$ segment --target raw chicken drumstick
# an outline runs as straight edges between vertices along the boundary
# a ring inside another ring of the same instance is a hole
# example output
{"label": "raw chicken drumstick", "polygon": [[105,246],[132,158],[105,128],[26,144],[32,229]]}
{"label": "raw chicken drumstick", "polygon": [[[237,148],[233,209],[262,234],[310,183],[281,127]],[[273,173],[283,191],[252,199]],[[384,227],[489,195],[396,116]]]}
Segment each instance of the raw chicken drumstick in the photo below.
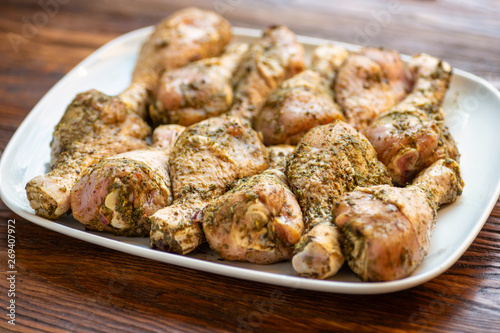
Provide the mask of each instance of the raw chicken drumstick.
{"label": "raw chicken drumstick", "polygon": [[349,55],[349,52],[341,46],[332,44],[324,44],[315,48],[311,56],[311,64],[310,69],[317,73],[321,75],[325,83],[329,88],[333,88],[336,78],[338,70]]}
{"label": "raw chicken drumstick", "polygon": [[86,168],[106,157],[128,151],[144,148],[148,145],[144,140],[150,132],[149,126],[136,114],[130,111],[122,101],[115,97],[111,97],[94,90],[78,94],[69,106],[59,123],[55,128],[51,145],[51,170],[47,175],[38,176],[29,181],[26,186],[27,195],[31,206],[39,216],[51,219],[57,219],[70,209],[70,192],[74,184]]}
{"label": "raw chicken drumstick", "polygon": [[318,278],[325,278],[334,275],[342,265],[344,261],[338,238],[338,229],[333,225],[334,217],[332,211],[336,203],[340,200],[340,196],[358,186],[367,186],[391,183],[385,166],[377,160],[376,153],[367,139],[349,125],[341,121],[336,121],[330,124],[316,127],[308,132],[297,146],[293,154],[288,158],[286,172],[292,191],[296,194],[303,213],[306,232],[296,246],[296,253],[292,261],[294,269],[301,275]]}
{"label": "raw chicken drumstick", "polygon": [[341,232],[341,236],[343,252],[350,267],[363,281],[387,281],[399,279],[409,276],[420,264],[429,249],[429,240],[436,220],[437,210],[443,204],[453,202],[462,192],[463,184],[457,162],[451,159],[441,159],[422,172],[414,181],[412,185],[405,188],[400,188],[383,185],[361,188],[344,195],[339,205],[335,208],[336,219],[335,223]]}
{"label": "raw chicken drumstick", "polygon": [[263,134],[264,144],[271,145],[284,143],[289,144],[297,144],[310,128],[329,123],[337,119],[343,120],[344,118],[338,106],[334,101],[333,92],[330,88],[337,69],[347,56],[348,52],[340,46],[326,45],[318,47],[314,52],[312,59],[311,70],[306,70],[285,81],[269,95],[263,107],[257,114],[254,121],[254,128]]}
{"label": "raw chicken drumstick", "polygon": [[203,223],[204,233],[211,248],[217,252],[222,259],[230,260],[247,261],[260,264],[268,264],[292,258],[293,250],[293,245],[297,243],[304,230],[301,210],[296,198],[289,188],[284,173],[287,156],[292,153],[295,147],[287,145],[268,146],[269,156],[269,169],[260,174],[248,178],[244,178],[231,185],[232,189],[214,200],[203,209],[200,219]]}
{"label": "raw chicken drumstick", "polygon": [[369,125],[380,113],[388,110],[403,98],[410,89],[410,82],[406,75],[405,65],[399,57],[399,53],[395,51],[370,48],[363,50],[359,53],[350,55],[339,69],[335,84],[335,99],[343,111],[347,122],[359,131]]}
{"label": "raw chicken drumstick", "polygon": [[459,156],[455,141],[443,123],[443,112],[441,106],[451,78],[451,69],[450,65],[438,59],[425,54],[421,54],[413,57],[410,63],[410,68],[416,80],[412,91],[402,102],[380,116],[363,131],[376,150],[379,159],[386,165],[394,183],[403,186],[411,182],[415,175],[437,160],[446,157],[458,160]]}
{"label": "raw chicken drumstick", "polygon": [[304,56],[304,51],[302,45],[296,41],[296,35],[284,26],[273,26],[265,30],[261,38],[255,40],[250,46],[238,67],[232,80],[234,91],[234,102],[229,114],[232,115],[238,115],[252,122],[253,119],[264,103],[267,97],[280,83],[305,69]]}
{"label": "raw chicken drumstick", "polygon": [[220,55],[232,37],[230,23],[218,14],[211,11],[190,7],[178,11],[173,14],[158,24],[153,32],[143,45],[139,55],[133,72],[130,86],[119,95],[120,99],[135,112],[144,118],[147,112],[146,105],[148,101],[148,93],[156,88],[160,76],[167,70],[181,67],[193,61]]}
{"label": "raw chicken drumstick", "polygon": [[203,238],[199,215],[195,213],[203,208],[212,200],[226,192],[226,187],[238,179],[259,173],[268,167],[268,152],[255,131],[249,127],[248,123],[238,117],[223,116],[210,118],[187,128],[181,135],[177,141],[170,156],[169,167],[174,201],[172,205],[158,211],[150,217],[151,223],[151,247],[170,252],[185,254],[195,249],[201,242]]}
{"label": "raw chicken drumstick", "polygon": [[248,48],[248,44],[231,44],[222,56],[204,59],[189,64],[181,68],[165,72],[161,78],[153,97],[155,101],[149,111],[150,116],[154,123],[159,124],[173,123],[188,126],[211,117],[217,116],[228,111],[233,101],[233,92],[230,82],[231,77],[243,54]]}
{"label": "raw chicken drumstick", "polygon": [[158,210],[171,204],[172,200],[171,185],[168,167],[169,155],[178,137],[185,128],[179,125],[164,125],[156,128],[153,134],[153,147],[124,153],[107,158],[88,168],[74,185],[71,194],[71,207],[74,218],[84,225],[88,230],[104,231],[123,236],[148,236],[150,231],[150,225],[147,217],[153,214]]}
{"label": "raw chicken drumstick", "polygon": [[400,58],[399,52],[389,49],[368,47],[360,50],[359,54],[366,56],[377,63],[382,69],[385,75],[395,102],[398,103],[402,101],[408,94],[411,90],[413,85],[412,76],[407,67]]}
{"label": "raw chicken drumstick", "polygon": [[143,46],[135,67],[130,87],[117,97],[112,97],[100,92],[93,90],[77,95],[56,127],[51,144],[51,173],[34,178],[26,186],[27,195],[31,206],[38,215],[55,220],[70,209],[70,190],[79,176],[86,168],[104,158],[120,153],[145,147],[146,143],[142,140],[150,133],[150,129],[142,119],[145,115],[145,105],[148,95],[147,91],[155,86],[160,75],[164,70],[181,66],[191,61],[220,54],[231,37],[230,26],[228,22],[216,13],[194,8],[187,8],[176,13],[159,24]]}
{"label": "raw chicken drumstick", "polygon": [[304,228],[300,207],[295,196],[288,187],[285,175],[279,169],[269,169],[260,174],[237,181],[232,189],[214,200],[203,209],[202,214],[203,227],[204,233],[211,248],[217,252],[222,259],[236,261],[246,261],[259,264],[269,264],[290,259],[293,254],[294,245],[298,242],[303,232]]}

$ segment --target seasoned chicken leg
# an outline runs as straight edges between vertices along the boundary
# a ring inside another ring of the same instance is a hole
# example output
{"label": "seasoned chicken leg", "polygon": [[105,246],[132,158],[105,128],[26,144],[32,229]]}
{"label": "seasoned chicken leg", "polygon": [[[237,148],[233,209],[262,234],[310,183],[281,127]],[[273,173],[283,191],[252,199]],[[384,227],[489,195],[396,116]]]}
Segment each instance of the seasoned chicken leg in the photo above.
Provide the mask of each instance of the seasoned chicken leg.
{"label": "seasoned chicken leg", "polygon": [[296,247],[296,253],[292,262],[296,271],[302,275],[319,278],[325,278],[336,273],[344,261],[337,237],[338,233],[333,223],[334,217],[331,211],[342,195],[358,186],[367,186],[391,183],[384,165],[377,160],[375,151],[367,139],[349,125],[341,121],[336,121],[330,124],[316,127],[310,130],[297,146],[294,152],[288,159],[286,173],[291,189],[297,196],[303,213],[306,232]]}
{"label": "seasoned chicken leg", "polygon": [[218,56],[229,42],[232,36],[229,22],[218,14],[211,11],[190,7],[178,11],[159,23],[143,45],[134,69],[130,86],[119,95],[120,99],[135,112],[144,118],[147,112],[146,107],[148,99],[148,92],[156,88],[159,79],[164,71],[181,67],[193,61]]}
{"label": "seasoned chicken leg", "polygon": [[459,154],[455,143],[447,128],[443,123],[443,112],[440,107],[445,95],[451,76],[451,68],[448,64],[428,55],[422,54],[413,57],[410,67],[416,79],[413,90],[402,102],[380,116],[369,126],[365,129],[364,133],[376,149],[379,159],[387,166],[394,183],[404,185],[410,183],[416,174],[437,160],[442,158],[449,157],[458,160]]}
{"label": "seasoned chicken leg", "polygon": [[210,247],[217,252],[222,259],[236,261],[246,261],[259,264],[269,264],[292,258],[294,244],[298,242],[302,234],[304,228],[301,211],[296,198],[286,183],[286,178],[281,170],[269,169],[260,174],[239,180],[230,191],[214,200],[204,208],[202,213],[203,229]]}
{"label": "seasoned chicken leg", "polygon": [[413,185],[403,188],[399,188],[383,185],[361,188],[344,195],[340,204],[335,208],[336,219],[335,223],[341,232],[343,252],[352,270],[364,281],[387,281],[399,279],[409,276],[420,264],[429,249],[429,240],[436,220],[437,210],[442,204],[452,202],[462,193],[463,183],[461,178],[458,164],[452,159],[441,159],[422,172],[415,180]]}
{"label": "seasoned chicken leg", "polygon": [[283,144],[284,145],[276,145],[268,147],[269,155],[269,168],[278,169],[284,172],[286,165],[286,161],[289,155],[293,153],[295,146]]}
{"label": "seasoned chicken leg", "polygon": [[304,51],[302,45],[296,41],[295,34],[284,26],[272,26],[264,31],[263,36],[252,43],[249,49],[246,53],[237,69],[232,81],[235,94],[234,102],[229,114],[232,115],[238,115],[252,122],[254,117],[263,105],[267,97],[280,83],[305,69],[304,56]]}
{"label": "seasoned chicken leg", "polygon": [[165,72],[161,78],[154,97],[155,101],[154,107],[150,108],[149,113],[153,122],[158,124],[175,123],[188,126],[207,118],[217,116],[228,111],[233,101],[233,93],[230,81],[231,77],[243,54],[248,48],[248,44],[234,44],[229,46],[225,53],[219,57],[209,58],[197,61],[178,69]]}
{"label": "seasoned chicken leg", "polygon": [[335,85],[335,99],[343,111],[347,122],[360,131],[367,126],[381,113],[390,109],[406,95],[411,84],[406,74],[405,66],[396,51],[370,48],[362,49],[360,53],[349,56],[339,70]]}
{"label": "seasoned chicken leg", "polygon": [[51,144],[51,170],[48,174],[36,177],[27,183],[26,188],[28,198],[37,215],[51,219],[57,219],[70,209],[70,192],[73,185],[85,169],[102,159],[109,156],[136,149],[144,148],[148,145],[144,140],[150,132],[149,126],[136,114],[130,111],[122,101],[115,97],[111,97],[94,90],[77,95],[66,111],[58,125],[56,126]]}
{"label": "seasoned chicken leg", "polygon": [[200,210],[212,200],[225,192],[227,186],[240,178],[251,176],[265,170],[268,166],[268,152],[255,131],[250,128],[248,124],[239,117],[222,116],[210,118],[187,128],[181,135],[177,141],[170,156],[169,165],[174,201],[172,205],[158,211],[150,217],[151,223],[151,246],[166,251],[185,254],[193,250],[201,243],[203,236],[199,217],[195,213]]}
{"label": "seasoned chicken leg", "polygon": [[312,63],[311,67],[316,70],[307,70],[285,81],[269,95],[263,107],[257,114],[254,121],[254,128],[263,134],[265,145],[286,144],[297,144],[310,128],[329,123],[337,119],[343,120],[344,118],[338,106],[334,101],[333,92],[330,88],[337,69],[348,54],[342,47],[330,45],[324,45],[319,47],[313,52]]}
{"label": "seasoned chicken leg", "polygon": [[360,50],[360,54],[368,57],[380,65],[385,74],[392,93],[394,97],[394,101],[397,103],[401,102],[408,94],[411,90],[412,86],[411,74],[401,59],[398,51],[388,49],[367,47]]}
{"label": "seasoned chicken leg", "polygon": [[255,129],[263,134],[264,141],[265,145],[286,144],[296,145],[309,129],[321,125],[329,123],[337,119],[343,120],[343,116],[338,107],[333,100],[333,96],[329,88],[323,83],[320,75],[310,70],[307,70],[286,81],[278,88],[270,94],[263,107],[255,118],[254,125]]}
{"label": "seasoned chicken leg", "polygon": [[231,37],[230,26],[228,22],[216,13],[189,7],[174,14],[159,24],[143,46],[134,70],[131,85],[117,97],[111,97],[93,90],[77,95],[54,131],[51,147],[51,166],[53,170],[47,175],[34,178],[26,186],[28,198],[37,215],[55,220],[70,209],[70,190],[81,172],[103,158],[120,153],[145,147],[146,143],[142,141],[150,132],[148,125],[134,114],[144,118],[148,93],[157,83],[159,76],[164,70],[181,66],[191,61],[218,55],[229,41]]}
{"label": "seasoned chicken leg", "polygon": [[324,44],[315,48],[311,56],[311,70],[312,70],[321,75],[324,81],[328,88],[332,88],[336,78],[338,70],[342,64],[349,55],[349,52],[341,46],[332,44]]}
{"label": "seasoned chicken leg", "polygon": [[146,218],[172,202],[171,186],[168,168],[168,161],[169,155],[178,137],[185,128],[179,125],[163,125],[154,130],[153,137],[153,147],[120,154],[105,159],[87,169],[73,187],[71,194],[71,207],[74,217],[89,230],[106,231],[117,235],[130,236],[148,236],[150,231],[150,224]]}
{"label": "seasoned chicken leg", "polygon": [[387,110],[395,104],[394,96],[391,93],[387,78],[380,65],[366,56],[357,54],[350,56],[339,70],[335,87],[335,92],[336,100],[343,111],[347,122],[357,129],[361,129],[367,126],[379,113]]}

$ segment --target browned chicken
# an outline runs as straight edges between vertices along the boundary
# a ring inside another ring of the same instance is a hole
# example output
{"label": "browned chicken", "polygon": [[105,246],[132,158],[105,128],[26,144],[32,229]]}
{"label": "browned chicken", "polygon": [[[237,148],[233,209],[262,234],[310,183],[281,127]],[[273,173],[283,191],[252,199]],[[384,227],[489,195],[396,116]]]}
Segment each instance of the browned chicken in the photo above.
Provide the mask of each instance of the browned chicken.
{"label": "browned chicken", "polygon": [[248,44],[231,44],[222,56],[200,60],[187,65],[181,68],[165,72],[161,78],[153,98],[156,102],[150,107],[149,114],[154,123],[159,124],[173,123],[188,126],[205,119],[219,115],[228,111],[233,101],[233,92],[230,82],[231,77],[243,54],[248,48]]}
{"label": "browned chicken", "polygon": [[367,126],[381,113],[388,110],[403,98],[409,89],[410,82],[406,75],[406,70],[404,64],[396,51],[376,49],[363,49],[360,53],[349,56],[339,70],[335,85],[335,99],[343,111],[347,122],[357,129],[361,130]]}
{"label": "browned chicken", "polygon": [[399,279],[409,276],[420,264],[428,251],[430,237],[436,221],[437,209],[443,204],[452,202],[462,193],[463,183],[461,178],[458,164],[452,159],[441,159],[422,172],[415,180],[413,184],[405,188],[398,188],[387,185],[359,188],[343,197],[341,202],[335,210],[337,226],[341,232],[343,252],[351,269],[364,281],[387,281]]}
{"label": "browned chicken", "polygon": [[273,26],[265,30],[261,38],[257,39],[250,45],[249,49],[244,56],[234,75],[232,82],[235,94],[234,102],[229,114],[232,115],[238,115],[252,122],[254,117],[263,105],[267,97],[280,83],[305,69],[304,56],[304,51],[302,45],[296,41],[296,35],[284,26]]}
{"label": "browned chicken", "polygon": [[334,101],[333,92],[330,88],[337,69],[336,65],[341,64],[347,55],[347,51],[340,47],[329,45],[317,47],[313,54],[311,67],[317,71],[307,70],[285,81],[269,95],[263,107],[257,114],[254,120],[254,128],[263,134],[265,145],[286,144],[297,144],[310,128],[329,123],[337,119],[343,120],[344,118],[338,106]]}
{"label": "browned chicken", "polygon": [[316,127],[310,130],[299,143],[294,152],[288,159],[286,173],[292,190],[297,196],[303,213],[306,232],[296,247],[296,253],[292,261],[295,270],[301,275],[319,278],[325,278],[336,273],[344,261],[338,240],[338,232],[333,223],[334,218],[332,210],[342,195],[358,186],[368,186],[382,184],[392,184],[384,165],[377,160],[375,151],[367,139],[349,125],[341,121],[336,121],[330,124]]}
{"label": "browned chicken", "polygon": [[379,158],[387,167],[394,183],[404,186],[411,182],[415,175],[438,159],[449,157],[458,160],[459,156],[455,141],[443,123],[444,114],[440,107],[443,100],[451,78],[451,68],[448,64],[428,55],[423,54],[414,56],[410,64],[410,68],[416,80],[412,91],[402,102],[380,116],[369,126],[365,129],[364,133],[376,149]]}
{"label": "browned chicken", "polygon": [[143,45],[134,69],[130,86],[118,96],[133,110],[144,118],[147,112],[146,106],[148,99],[148,92],[154,90],[162,73],[167,70],[181,67],[193,61],[218,56],[229,42],[232,36],[230,23],[218,14],[211,11],[190,7],[178,11],[159,23]]}
{"label": "browned chicken", "polygon": [[155,129],[153,136],[153,146],[150,148],[132,151],[106,158],[84,171],[81,177],[75,184],[71,192],[71,207],[74,218],[84,225],[89,230],[103,231],[124,236],[149,236],[150,230],[150,225],[147,217],[164,207],[171,204],[172,200],[171,185],[168,167],[168,160],[170,152],[184,127],[179,125],[164,125]]}
{"label": "browned chicken", "polygon": [[195,249],[201,242],[203,238],[199,215],[195,213],[203,208],[212,200],[225,192],[227,186],[240,178],[251,176],[265,170],[268,166],[268,152],[255,131],[249,127],[248,123],[237,117],[224,116],[210,118],[187,128],[181,135],[177,141],[170,156],[169,165],[174,201],[172,205],[158,211],[150,217],[151,223],[151,246],[165,251],[185,254]]}
{"label": "browned chicken", "polygon": [[70,209],[70,192],[74,184],[85,169],[104,158],[109,156],[136,149],[144,148],[148,145],[144,140],[150,132],[150,128],[138,115],[134,113],[118,98],[105,95],[94,90],[77,95],[66,111],[59,123],[55,128],[51,145],[51,170],[48,174],[36,177],[27,183],[26,188],[28,198],[37,215],[51,219],[57,219]]}
{"label": "browned chicken", "polygon": [[300,207],[295,196],[288,187],[285,176],[282,171],[275,169],[269,169],[262,173],[238,181],[231,190],[214,200],[204,208],[202,213],[203,229],[210,247],[217,252],[222,259],[236,261],[246,261],[259,264],[269,264],[285,260],[291,259],[295,244],[299,241],[304,229]]}

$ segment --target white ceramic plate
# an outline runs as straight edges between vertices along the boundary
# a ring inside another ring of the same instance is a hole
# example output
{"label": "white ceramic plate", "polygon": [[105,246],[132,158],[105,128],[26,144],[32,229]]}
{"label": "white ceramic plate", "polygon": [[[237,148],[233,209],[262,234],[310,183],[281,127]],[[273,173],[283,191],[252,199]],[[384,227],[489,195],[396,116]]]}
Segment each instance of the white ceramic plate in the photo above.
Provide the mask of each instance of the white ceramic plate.
{"label": "white ceramic plate", "polygon": [[[79,239],[117,250],[167,263],[228,276],[282,286],[328,292],[359,294],[371,294],[392,292],[416,286],[437,276],[453,265],[466,250],[478,234],[494,206],[500,193],[500,155],[495,153],[500,137],[500,93],[486,81],[463,71],[456,70],[444,106],[447,116],[446,123],[457,141],[461,154],[461,167],[466,186],[462,196],[454,203],[439,210],[437,225],[432,236],[430,251],[420,267],[410,277],[396,281],[376,283],[361,282],[346,266],[333,278],[326,280],[316,280],[297,277],[290,262],[269,265],[265,265],[220,261],[215,253],[206,248],[185,257],[150,249],[148,238],[128,238],[84,231],[83,227],[69,215],[55,222],[36,216],[29,205],[25,192],[25,184],[34,177],[47,172],[50,153],[49,145],[54,127],[59,121],[66,107],[77,93],[94,88],[110,95],[117,94],[126,88],[141,44],[153,29],[149,27],[123,35],[100,48],[70,72],[51,89],[34,108],[20,126],[5,149],[0,164],[0,195],[7,206],[19,215],[45,228]],[[235,41],[249,42],[262,33],[258,30],[234,28]],[[299,37],[299,41],[303,43],[307,54],[316,46],[329,41],[317,38]],[[353,45],[338,43],[352,50],[359,48]]]}

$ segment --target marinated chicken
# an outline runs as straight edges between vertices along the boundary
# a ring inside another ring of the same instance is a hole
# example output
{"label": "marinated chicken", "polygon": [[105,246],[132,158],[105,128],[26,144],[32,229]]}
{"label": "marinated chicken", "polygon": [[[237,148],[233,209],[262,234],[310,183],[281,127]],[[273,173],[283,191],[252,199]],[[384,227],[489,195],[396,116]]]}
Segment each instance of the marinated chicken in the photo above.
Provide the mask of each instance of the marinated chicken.
{"label": "marinated chicken", "polygon": [[381,48],[374,48],[368,47],[360,50],[360,54],[368,57],[380,65],[385,74],[396,104],[400,102],[408,95],[412,88],[412,78],[411,73],[400,57],[399,52],[393,50]]}
{"label": "marinated chicken", "polygon": [[463,184],[457,162],[451,159],[441,159],[422,172],[415,180],[413,184],[405,188],[400,188],[383,185],[360,188],[343,196],[342,200],[335,210],[336,219],[335,223],[341,232],[343,252],[351,269],[364,281],[387,281],[399,279],[409,276],[420,264],[428,251],[430,237],[436,221],[437,210],[441,205],[454,201],[462,192]]}
{"label": "marinated chicken", "polygon": [[150,217],[151,225],[151,246],[165,251],[185,254],[195,249],[204,240],[199,215],[194,213],[204,208],[212,200],[226,192],[226,187],[238,179],[259,173],[268,167],[268,152],[255,131],[249,127],[248,123],[238,117],[223,116],[210,118],[187,128],[181,135],[175,145],[169,159],[169,168],[174,198],[173,204],[158,211]]}
{"label": "marinated chicken", "polygon": [[415,81],[413,90],[402,102],[380,116],[369,126],[365,129],[364,133],[376,149],[379,159],[386,165],[394,183],[404,186],[411,182],[415,175],[439,159],[448,157],[458,160],[459,156],[455,141],[443,123],[443,112],[440,108],[451,78],[451,67],[445,62],[433,57],[423,54],[414,56],[409,66],[416,80]]}
{"label": "marinated chicken", "polygon": [[132,112],[119,98],[108,96],[95,90],[91,90],[84,93],[78,94],[68,107],[59,123],[55,128],[51,145],[51,170],[47,175],[38,176],[29,181],[26,186],[27,195],[31,206],[39,216],[51,219],[56,219],[60,217],[70,209],[70,192],[74,184],[85,170],[90,166],[106,157],[124,152],[144,148],[148,145],[144,139],[150,134],[150,128],[137,114]]}
{"label": "marinated chicken", "polygon": [[90,230],[110,232],[116,235],[129,236],[149,236],[150,230],[150,225],[147,217],[153,214],[158,210],[171,204],[172,200],[171,186],[168,165],[169,154],[184,127],[179,125],[164,125],[155,129],[153,136],[153,146],[150,148],[132,151],[109,157],[88,168],[74,186],[71,192],[71,207],[74,218]]}
{"label": "marinated chicken", "polygon": [[376,153],[367,139],[349,125],[341,121],[336,121],[330,124],[316,127],[308,132],[297,146],[294,152],[288,159],[286,173],[292,191],[296,194],[303,213],[306,232],[296,247],[296,253],[292,261],[294,268],[299,274],[311,277],[324,278],[335,274],[343,262],[343,258],[332,211],[342,195],[358,186],[367,186],[391,183],[385,166],[377,160]]}
{"label": "marinated chicken", "polygon": [[233,101],[233,92],[230,82],[232,76],[244,52],[248,49],[248,44],[231,44],[222,56],[204,59],[189,64],[178,69],[165,72],[161,78],[153,98],[156,102],[150,107],[149,114],[154,123],[159,124],[173,123],[188,126],[208,118],[217,116],[228,111]]}
{"label": "marinated chicken", "polygon": [[338,70],[342,64],[349,55],[349,52],[341,46],[332,44],[324,44],[315,48],[311,56],[311,70],[312,70],[321,75],[324,80],[326,85],[330,88],[332,88],[334,84],[337,74]]}
{"label": "marinated chicken", "polygon": [[334,101],[333,92],[330,88],[337,69],[336,65],[341,64],[347,55],[347,51],[340,47],[326,45],[318,47],[314,52],[311,66],[318,71],[307,70],[285,81],[269,95],[263,107],[257,114],[254,120],[254,128],[263,134],[265,145],[286,144],[297,144],[307,131],[314,127],[326,124],[338,119],[343,120],[343,115],[338,106]]}
{"label": "marinated chicken", "polygon": [[268,146],[269,156],[269,168],[277,169],[283,171],[285,170],[286,166],[286,161],[289,155],[293,153],[295,146],[283,144],[281,145]]}
{"label": "marinated chicken", "polygon": [[230,191],[214,200],[203,209],[202,217],[204,233],[211,248],[216,251],[222,259],[234,261],[246,261],[259,264],[269,264],[290,259],[293,254],[294,246],[299,240],[303,232],[304,227],[300,207],[295,196],[288,187],[285,176],[282,171],[275,169],[269,169],[260,174],[239,180]]}
{"label": "marinated chicken", "polygon": [[51,173],[34,178],[26,186],[27,195],[31,206],[38,215],[55,220],[70,209],[70,190],[79,176],[86,168],[104,158],[116,154],[146,147],[145,138],[150,132],[149,126],[139,117],[144,118],[146,114],[145,107],[148,97],[148,90],[153,88],[157,83],[159,76],[164,70],[181,66],[191,61],[219,55],[231,38],[230,24],[217,13],[193,8],[187,8],[176,13],[159,24],[143,46],[134,70],[131,86],[116,98],[94,90],[79,94],[68,107],[63,117],[55,129],[51,146]]}
{"label": "marinated chicken", "polygon": [[303,46],[297,42],[294,33],[284,26],[272,26],[264,31],[263,36],[252,43],[243,58],[232,80],[232,84],[235,92],[233,105],[229,113],[231,115],[238,115],[252,122],[253,118],[258,112],[264,103],[267,97],[280,83],[305,69]]}
{"label": "marinated chicken", "polygon": [[347,122],[358,130],[362,130],[367,126],[381,113],[390,109],[406,95],[411,83],[407,76],[404,64],[396,51],[376,49],[363,49],[360,53],[349,56],[339,69],[335,85],[335,99],[343,111]]}
{"label": "marinated chicken", "polygon": [[220,55],[232,37],[230,23],[218,14],[211,11],[190,7],[178,11],[173,14],[158,24],[153,32],[143,45],[134,69],[130,86],[119,95],[120,99],[135,112],[144,118],[147,112],[148,93],[156,88],[159,79],[164,71],[181,67],[193,61]]}
{"label": "marinated chicken", "polygon": [[[251,44],[228,44],[232,37],[230,23],[215,12],[186,7],[160,22],[142,46],[129,87],[116,97],[92,90],[77,95],[55,128],[51,145],[51,171],[28,182],[25,189],[31,206],[39,216],[55,220],[71,209],[75,218],[88,230],[108,232],[120,236],[149,236],[151,248],[187,255],[205,241],[224,260],[269,264],[291,259],[294,270],[301,276],[324,279],[334,275],[346,260],[356,275],[364,281],[390,281],[412,275],[427,253],[439,206],[456,200],[464,186],[458,163],[459,154],[455,143],[444,123],[442,105],[453,72],[447,63],[425,54],[414,56],[407,67],[397,51],[368,47],[352,54],[339,46],[322,44],[312,52],[310,68],[306,70],[303,47],[286,26],[271,26]],[[145,119],[157,126],[148,145],[151,130]]]}

